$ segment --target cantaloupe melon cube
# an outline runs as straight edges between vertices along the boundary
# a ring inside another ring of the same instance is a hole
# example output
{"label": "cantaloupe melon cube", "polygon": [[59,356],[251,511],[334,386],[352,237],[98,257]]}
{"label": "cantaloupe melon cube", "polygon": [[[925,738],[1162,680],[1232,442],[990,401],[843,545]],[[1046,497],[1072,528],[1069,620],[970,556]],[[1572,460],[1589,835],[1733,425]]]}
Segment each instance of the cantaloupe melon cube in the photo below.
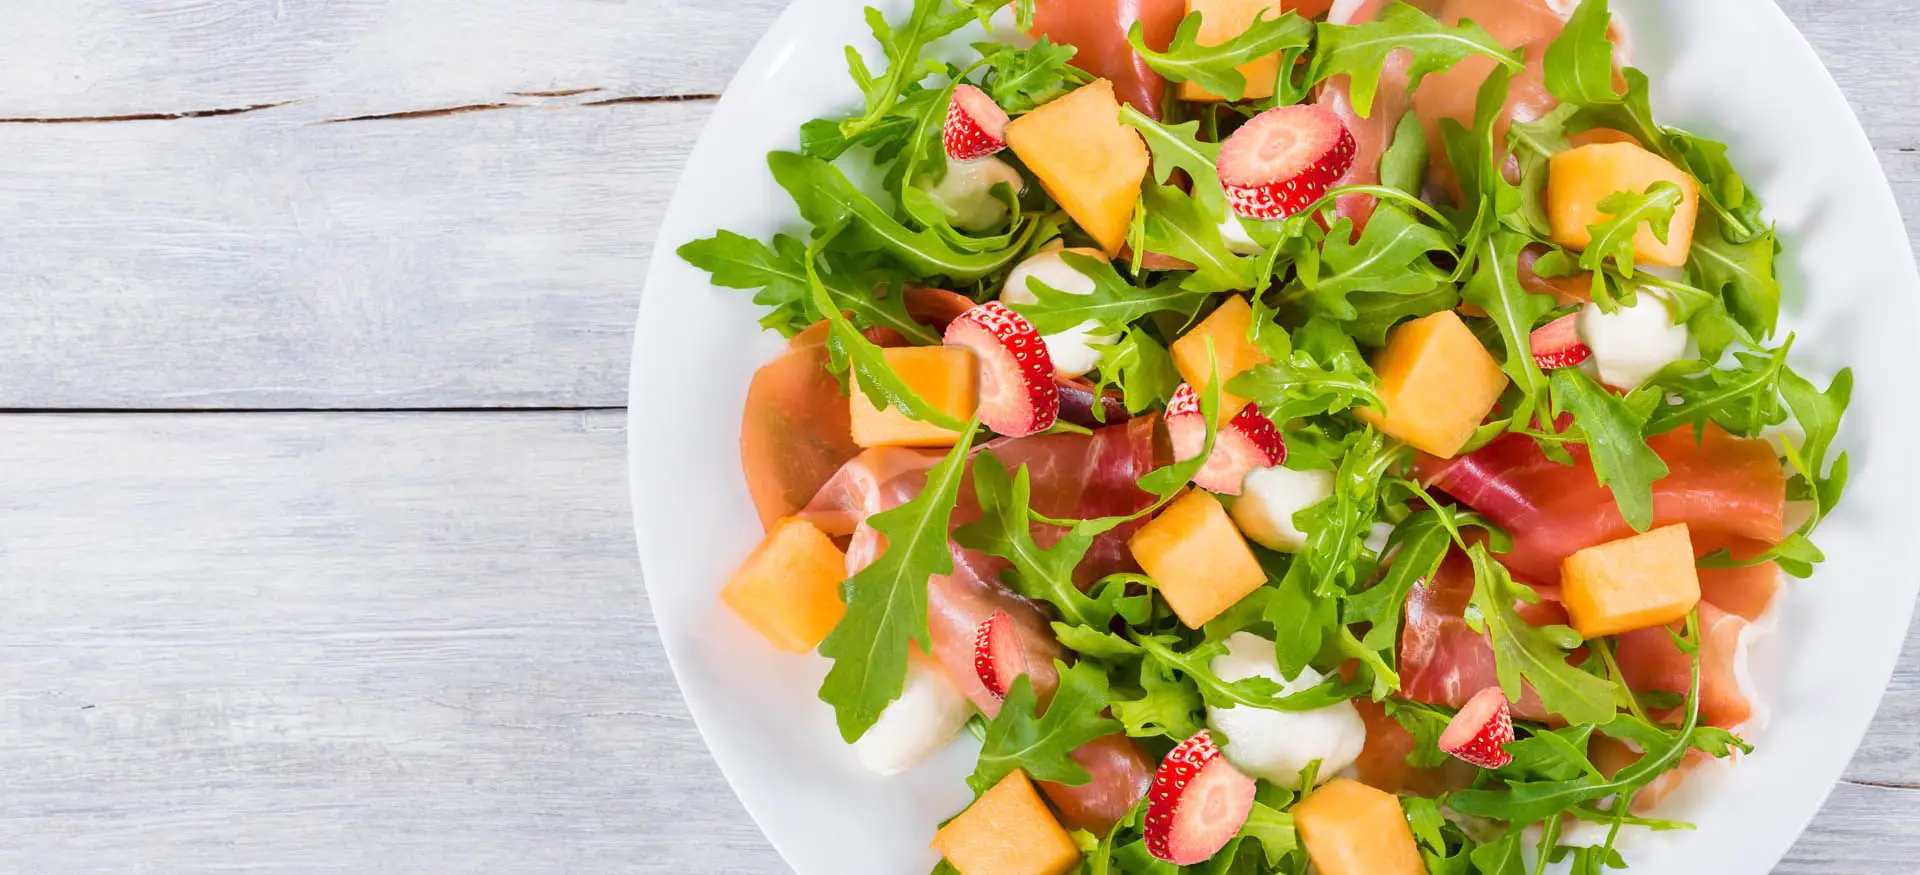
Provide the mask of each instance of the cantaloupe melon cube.
{"label": "cantaloupe melon cube", "polygon": [[1683,195],[1669,226],[1666,242],[1660,242],[1649,225],[1642,224],[1633,240],[1638,263],[1664,267],[1680,267],[1686,264],[1698,213],[1699,183],[1684,171],[1634,142],[1594,143],[1565,151],[1550,160],[1546,197],[1553,242],[1570,249],[1583,250],[1592,242],[1590,227],[1611,217],[1599,209],[1599,202],[1622,190],[1640,194],[1659,181],[1671,182],[1679,186]]}
{"label": "cantaloupe melon cube", "polygon": [[1574,628],[1589,639],[1667,624],[1683,619],[1700,600],[1700,589],[1689,529],[1683,523],[1581,550],[1562,561],[1563,599]]}
{"label": "cantaloupe melon cube", "polygon": [[[1268,20],[1278,18],[1288,6],[1285,0],[1187,0],[1187,15],[1198,12],[1203,16],[1197,39],[1200,45],[1221,45],[1245,33],[1263,13]],[[1248,80],[1243,99],[1250,100],[1266,99],[1273,95],[1281,58],[1277,53],[1251,62],[1236,68]],[[1183,82],[1180,86],[1180,99],[1191,101],[1218,102],[1226,99],[1192,82]]]}
{"label": "cantaloupe melon cube", "polygon": [[840,586],[846,575],[844,553],[817,526],[796,517],[779,521],[737,570],[721,592],[722,601],[777,648],[803,653],[814,649],[846,613]]}
{"label": "cantaloupe melon cube", "polygon": [[1016,769],[976,800],[967,810],[939,829],[932,844],[961,875],[1064,875],[1079,866],[1082,857],[1073,840],[1042,801],[1025,773]]}
{"label": "cantaloupe melon cube", "polygon": [[[1204,320],[1169,347],[1177,370],[1196,392],[1203,391],[1213,373],[1210,365],[1217,365],[1218,377],[1222,387],[1220,420],[1223,424],[1246,406],[1248,400],[1225,391],[1225,385],[1235,377],[1256,366],[1270,362],[1270,358],[1247,338],[1254,312],[1245,298],[1235,296],[1229,298]],[[1208,340],[1212,342],[1213,359],[1209,359]]]}
{"label": "cantaloupe melon cube", "polygon": [[[957,420],[971,420],[978,401],[977,370],[972,352],[960,347],[931,346],[889,348],[882,350],[887,363],[902,380],[930,405]],[[854,442],[864,448],[887,446],[936,448],[953,446],[959,436],[958,432],[930,423],[912,419],[890,405],[879,410],[855,381],[851,397],[851,429]]]}
{"label": "cantaloupe melon cube", "polygon": [[1388,335],[1386,346],[1374,357],[1373,365],[1385,414],[1366,408],[1358,416],[1385,433],[1430,454],[1449,459],[1467,443],[1510,382],[1498,364],[1455,312],[1444,311],[1396,326]]}
{"label": "cantaloupe melon cube", "polygon": [[1036,175],[1049,195],[1101,246],[1109,258],[1117,254],[1123,247],[1149,163],[1149,151],[1139,132],[1120,122],[1120,107],[1111,82],[1102,78],[1014,120],[1005,129],[1006,140],[1014,152]]}
{"label": "cantaloupe melon cube", "polygon": [[1308,795],[1292,808],[1295,826],[1319,875],[1426,875],[1427,871],[1409,825],[1396,796],[1352,780],[1336,779]]}
{"label": "cantaloupe melon cube", "polygon": [[1160,514],[1139,529],[1129,540],[1130,551],[1184,624],[1197,629],[1266,583],[1266,575],[1222,505],[1206,491],[1194,490],[1170,503]]}

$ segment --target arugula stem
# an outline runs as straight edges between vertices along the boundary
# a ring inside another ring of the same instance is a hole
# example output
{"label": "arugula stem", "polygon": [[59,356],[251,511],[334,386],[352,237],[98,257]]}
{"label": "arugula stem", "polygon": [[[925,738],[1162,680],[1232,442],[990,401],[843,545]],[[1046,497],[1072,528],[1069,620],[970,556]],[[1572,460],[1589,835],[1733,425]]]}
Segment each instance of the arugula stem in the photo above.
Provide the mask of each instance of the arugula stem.
{"label": "arugula stem", "polygon": [[1625,685],[1624,675],[1617,662],[1612,641],[1603,639],[1593,643],[1607,669],[1609,678],[1619,683],[1624,691],[1628,709],[1633,716],[1644,721],[1651,722],[1644,711],[1635,693]]}
{"label": "arugula stem", "polygon": [[1440,228],[1456,238],[1460,236],[1456,226],[1436,209],[1419,198],[1395,188],[1379,185],[1348,185],[1334,188],[1296,215],[1310,214],[1319,211],[1343,196],[1359,194],[1371,195],[1384,200],[1390,200],[1410,206],[1437,224]]}

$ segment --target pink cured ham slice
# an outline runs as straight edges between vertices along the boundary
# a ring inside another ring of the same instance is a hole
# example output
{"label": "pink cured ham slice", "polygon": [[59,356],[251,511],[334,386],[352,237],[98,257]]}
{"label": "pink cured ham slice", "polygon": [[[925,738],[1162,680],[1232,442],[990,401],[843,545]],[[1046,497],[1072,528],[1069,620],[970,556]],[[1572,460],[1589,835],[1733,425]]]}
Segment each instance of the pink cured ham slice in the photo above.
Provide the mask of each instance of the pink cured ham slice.
{"label": "pink cured ham slice", "polygon": [[[1337,115],[1353,134],[1356,146],[1356,155],[1351,171],[1335,183],[1336,187],[1352,185],[1371,185],[1380,183],[1380,162],[1400,121],[1412,104],[1407,89],[1410,58],[1406,52],[1396,52],[1388,57],[1369,114],[1363,118],[1352,104],[1348,76],[1333,77],[1322,88],[1316,103]],[[1391,0],[1337,0],[1329,11],[1327,20],[1332,24],[1351,25],[1372,21]],[[1378,202],[1372,195],[1345,195],[1336,200],[1336,215],[1353,220],[1356,237],[1365,226]]]}
{"label": "pink cured ham slice", "polygon": [[[1139,491],[1135,482],[1163,459],[1152,417],[1099,429],[1090,436],[1064,434],[1000,440],[981,447],[1012,469],[1025,465],[1031,476],[1033,509],[1053,517],[1089,517],[1127,514],[1147,505],[1152,497]],[[1000,702],[981,686],[973,665],[975,633],[981,621],[998,610],[1011,617],[1036,689],[1044,702],[1059,684],[1055,662],[1067,654],[1053,636],[1045,608],[1008,590],[997,578],[1006,565],[1002,559],[953,545],[955,571],[929,579],[929,630],[933,651],[959,689],[987,714],[997,713]],[[833,534],[850,534],[849,574],[878,557],[882,538],[864,523],[868,516],[900,505],[918,493],[939,453],[875,448],[861,454],[835,474],[801,515]],[[1041,785],[1070,827],[1102,832],[1126,814],[1146,790],[1154,765],[1130,738],[1117,737],[1095,741],[1073,754],[1093,779],[1083,786]],[[1096,541],[1080,571],[1089,578],[1132,568],[1122,529]],[[964,485],[952,519],[955,528],[979,517],[970,483]],[[1059,534],[1037,526],[1035,538],[1050,544]]]}
{"label": "pink cured ham slice", "polygon": [[[1431,578],[1420,582],[1408,593],[1398,659],[1404,697],[1413,701],[1458,708],[1480,690],[1499,684],[1493,650],[1486,636],[1473,630],[1464,617],[1475,586],[1471,562],[1457,551],[1449,556]],[[1566,624],[1569,618],[1552,593],[1544,593],[1540,603],[1516,606],[1525,621],[1538,626]],[[1530,687],[1513,706],[1513,716],[1536,720],[1544,720],[1548,716],[1537,694]]]}
{"label": "pink cured ham slice", "polygon": [[[1415,463],[1420,479],[1486,516],[1514,536],[1514,550],[1498,557],[1522,579],[1558,585],[1561,561],[1578,550],[1635,534],[1619,512],[1609,491],[1599,484],[1584,449],[1575,448],[1573,466],[1560,465],[1547,458],[1530,437],[1507,434],[1475,452],[1449,461],[1423,456]],[[1784,536],[1785,473],[1774,449],[1767,441],[1736,438],[1710,423],[1697,438],[1691,426],[1649,439],[1650,447],[1668,464],[1670,474],[1653,485],[1654,527],[1686,523],[1697,541],[1720,536],[1774,544]]]}
{"label": "pink cured ham slice", "polygon": [[[1735,667],[1743,633],[1749,622],[1704,601],[1698,608],[1701,634],[1701,723],[1724,728],[1738,727],[1752,717],[1752,706],[1739,684]],[[1625,633],[1617,639],[1616,653],[1624,679],[1630,688],[1641,691],[1662,691],[1683,695],[1691,688],[1693,657],[1681,652],[1665,626]],[[1677,723],[1683,715],[1676,713],[1664,716]],[[1674,624],[1673,631],[1681,630],[1681,624]]]}
{"label": "pink cured ham slice", "polygon": [[1077,48],[1072,64],[1087,72],[1113,82],[1118,97],[1151,117],[1160,118],[1167,98],[1167,81],[1151,69],[1133,50],[1126,36],[1136,22],[1142,26],[1145,45],[1156,50],[1165,50],[1186,10],[1185,0],[1037,0],[1032,35]]}

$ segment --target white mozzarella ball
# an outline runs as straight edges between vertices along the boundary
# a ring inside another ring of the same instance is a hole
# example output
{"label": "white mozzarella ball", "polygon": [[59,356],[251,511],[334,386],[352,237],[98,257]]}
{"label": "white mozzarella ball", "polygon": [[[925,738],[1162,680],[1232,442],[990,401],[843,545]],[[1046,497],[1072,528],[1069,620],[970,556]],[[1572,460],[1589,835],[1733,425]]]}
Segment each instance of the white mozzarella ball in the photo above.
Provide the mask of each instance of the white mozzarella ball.
{"label": "white mozzarella ball", "polygon": [[1305,545],[1307,536],[1293,522],[1296,513],[1330,498],[1333,494],[1334,475],[1326,471],[1298,471],[1279,466],[1254,469],[1245,476],[1241,495],[1232,504],[1230,514],[1243,534],[1255,542],[1269,549],[1282,552],[1297,552]]}
{"label": "white mozzarella ball", "polygon": [[969,161],[948,161],[946,174],[928,193],[939,203],[954,213],[951,224],[962,231],[979,232],[997,227],[1008,217],[1009,208],[1006,199],[993,193],[996,185],[1006,185],[1016,194],[1024,188],[1025,182],[1018,170],[996,156]]}
{"label": "white mozzarella ball", "polygon": [[[1240,771],[1290,789],[1300,790],[1300,772],[1312,761],[1319,760],[1318,780],[1324,782],[1355,763],[1365,743],[1367,728],[1351,702],[1342,702],[1312,711],[1286,712],[1239,706],[1208,709],[1208,726],[1226,740],[1225,755]],[[1244,631],[1227,638],[1227,652],[1211,660],[1210,668],[1226,682],[1261,676],[1280,683],[1289,694],[1318,685],[1324,678],[1310,667],[1291,680],[1284,679],[1275,662],[1273,642]]]}
{"label": "white mozzarella ball", "polygon": [[911,658],[909,675],[901,696],[886,707],[876,722],[853,746],[860,762],[879,775],[895,775],[917,764],[948,745],[962,730],[974,711],[972,704],[953,684],[939,664],[928,658],[916,656]]}
{"label": "white mozzarella ball", "polygon": [[1582,341],[1593,350],[1593,361],[1602,382],[1627,391],[1636,388],[1664,367],[1687,357],[1690,335],[1684,324],[1675,325],[1665,297],[1653,289],[1641,288],[1632,306],[1619,306],[1614,313],[1603,313],[1597,304],[1589,304],[1581,313],[1578,324]]}
{"label": "white mozzarella ball", "polygon": [[1260,255],[1266,250],[1253,239],[1238,216],[1229,210],[1228,214],[1218,227],[1228,250],[1237,255],[1247,256]]}
{"label": "white mozzarella ball", "polygon": [[[1093,280],[1070,265],[1061,257],[1064,251],[1101,259],[1103,254],[1091,249],[1047,250],[1028,258],[1011,271],[1000,297],[1004,303],[1015,305],[1035,304],[1039,300],[1029,284],[1033,279],[1045,286],[1065,293],[1079,295],[1091,294],[1097,288]],[[1095,369],[1100,364],[1101,354],[1094,346],[1113,344],[1117,339],[1111,333],[1101,331],[1097,323],[1089,321],[1064,331],[1042,337],[1056,371],[1063,377],[1079,377]]]}

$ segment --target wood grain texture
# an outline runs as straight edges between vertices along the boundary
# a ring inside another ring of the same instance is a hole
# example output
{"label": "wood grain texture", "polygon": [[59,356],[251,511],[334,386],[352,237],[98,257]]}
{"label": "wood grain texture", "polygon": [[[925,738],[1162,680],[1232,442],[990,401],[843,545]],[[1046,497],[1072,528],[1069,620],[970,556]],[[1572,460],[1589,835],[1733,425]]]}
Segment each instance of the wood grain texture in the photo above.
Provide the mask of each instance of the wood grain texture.
{"label": "wood grain texture", "polygon": [[[684,712],[645,610],[626,509],[622,417],[615,413],[0,416],[0,862],[4,873],[765,873],[786,871],[727,790]],[[20,215],[0,237],[0,408],[171,408],[620,406],[633,312],[661,210],[711,102],[784,0],[169,0],[10,4],[0,15],[0,200]],[[1920,640],[1914,636],[1872,731],[1823,813],[1778,872],[1911,875],[1920,853]],[[1902,0],[1782,0],[1856,105],[1920,242],[1920,99],[1913,95],[1920,7]]]}

